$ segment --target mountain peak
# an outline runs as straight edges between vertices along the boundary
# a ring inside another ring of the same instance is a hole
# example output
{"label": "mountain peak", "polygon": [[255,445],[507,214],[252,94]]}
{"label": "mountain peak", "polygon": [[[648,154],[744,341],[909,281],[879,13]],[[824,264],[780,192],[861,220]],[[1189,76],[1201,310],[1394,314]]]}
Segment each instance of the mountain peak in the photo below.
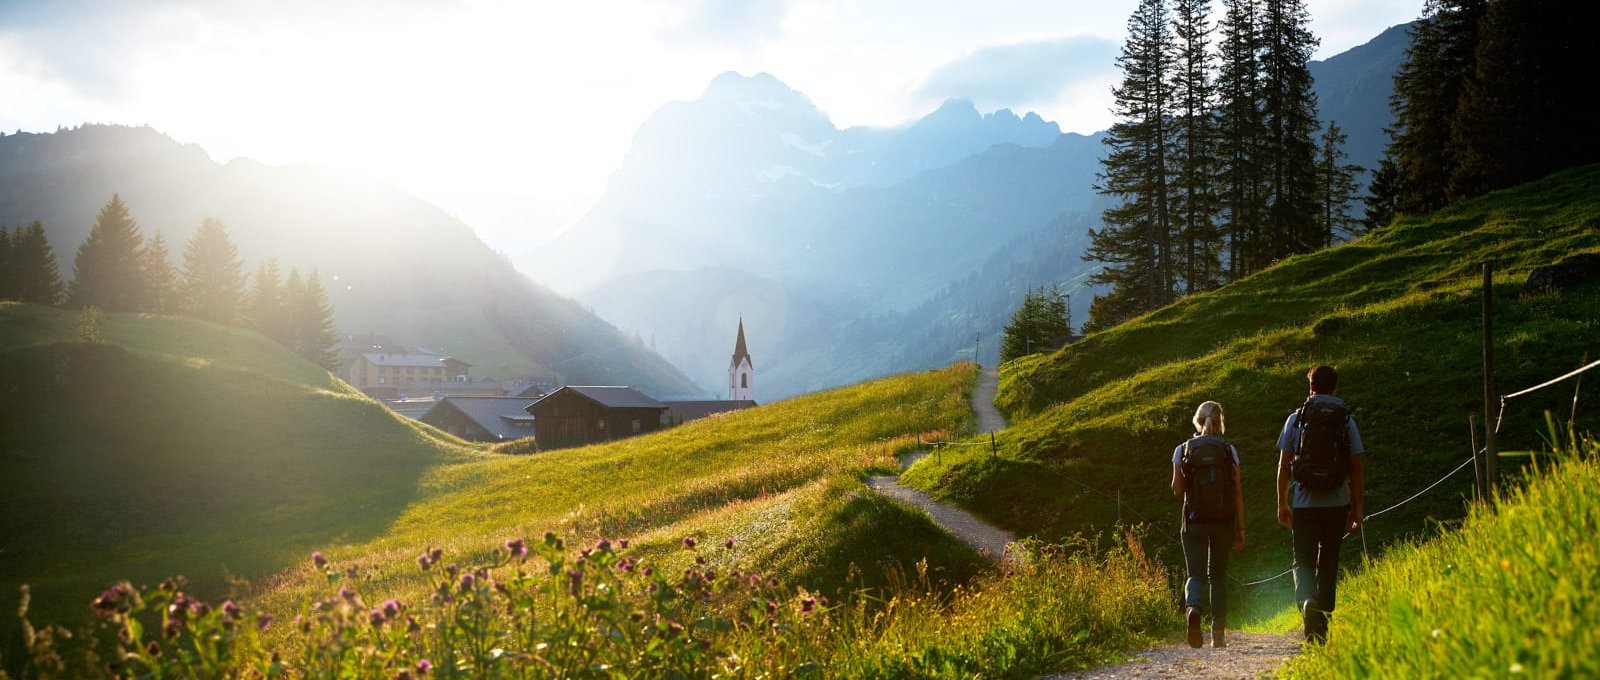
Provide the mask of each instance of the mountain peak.
{"label": "mountain peak", "polygon": [[713,78],[702,95],[702,99],[731,98],[735,99],[766,98],[786,99],[805,96],[768,73],[760,72],[747,76],[736,71],[726,71]]}

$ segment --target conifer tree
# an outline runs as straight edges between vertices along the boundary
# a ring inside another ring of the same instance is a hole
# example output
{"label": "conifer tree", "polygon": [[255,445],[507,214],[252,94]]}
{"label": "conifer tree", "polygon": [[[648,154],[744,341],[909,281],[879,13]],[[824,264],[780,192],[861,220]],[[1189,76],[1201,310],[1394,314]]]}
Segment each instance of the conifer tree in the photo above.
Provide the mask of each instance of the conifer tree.
{"label": "conifer tree", "polygon": [[1172,38],[1164,0],[1142,0],[1128,22],[1129,36],[1117,61],[1124,75],[1121,84],[1114,89],[1116,122],[1104,137],[1109,150],[1103,161],[1098,191],[1120,201],[1103,213],[1104,227],[1090,231],[1091,242],[1083,259],[1106,264],[1089,279],[1096,284],[1110,285],[1113,290],[1091,306],[1091,324],[1113,325],[1138,313],[1170,303],[1174,292],[1169,167],[1171,104],[1168,90],[1171,68]]}
{"label": "conifer tree", "polygon": [[1216,85],[1219,111],[1217,150],[1218,169],[1216,189],[1226,226],[1227,280],[1236,280],[1252,273],[1265,264],[1257,249],[1261,233],[1263,185],[1261,146],[1266,135],[1261,109],[1258,18],[1260,0],[1223,0],[1224,16],[1218,27],[1221,37],[1219,43],[1220,66]]}
{"label": "conifer tree", "polygon": [[206,218],[195,234],[185,246],[182,291],[182,296],[187,313],[197,318],[223,324],[233,324],[238,322],[244,296],[245,276],[242,269],[243,265],[223,223],[215,218]]}
{"label": "conifer tree", "polygon": [[1391,158],[1385,157],[1381,161],[1368,186],[1368,195],[1363,198],[1365,206],[1365,214],[1362,221],[1363,231],[1369,231],[1389,225],[1396,216],[1396,203],[1399,192],[1399,168]]}
{"label": "conifer tree", "polygon": [[141,266],[146,294],[145,310],[159,314],[176,314],[179,310],[178,274],[170,259],[170,254],[162,233],[159,229],[152,238],[146,242],[141,252]]}
{"label": "conifer tree", "polygon": [[1212,27],[1209,22],[1210,0],[1175,0],[1173,24],[1176,51],[1172,72],[1171,90],[1175,119],[1172,164],[1174,171],[1174,232],[1182,243],[1176,252],[1186,295],[1219,286],[1219,246],[1215,218],[1217,210],[1214,185],[1216,168],[1216,100],[1212,78],[1212,59],[1209,42]]}
{"label": "conifer tree", "polygon": [[1318,197],[1321,208],[1319,212],[1318,227],[1322,240],[1321,247],[1331,246],[1337,238],[1351,238],[1359,234],[1361,222],[1351,214],[1351,204],[1356,198],[1356,174],[1363,170],[1358,166],[1345,163],[1348,155],[1343,149],[1348,137],[1334,121],[1329,121],[1320,140],[1317,173]]}
{"label": "conifer tree", "polygon": [[1315,97],[1308,65],[1318,41],[1309,31],[1309,15],[1302,0],[1265,0],[1261,21],[1261,54],[1262,112],[1266,135],[1262,156],[1266,177],[1266,210],[1262,244],[1269,263],[1296,253],[1308,252],[1321,246],[1323,241],[1317,233],[1316,144],[1313,138],[1318,127]]}
{"label": "conifer tree", "polygon": [[280,283],[279,269],[275,259],[269,258],[262,262],[255,276],[248,304],[247,314],[250,325],[258,332],[288,347],[293,347],[294,335],[290,325],[286,299]]}
{"label": "conifer tree", "polygon": [[1388,155],[1393,158],[1398,171],[1396,211],[1404,215],[1440,208],[1447,203],[1450,178],[1456,166],[1456,149],[1452,139],[1452,129],[1458,108],[1475,65],[1479,27],[1486,10],[1487,0],[1426,0],[1423,17],[1414,24],[1406,57],[1395,77],[1391,108],[1395,115]]}
{"label": "conifer tree", "polygon": [[327,370],[335,370],[338,366],[338,357],[333,348],[337,343],[333,312],[317,272],[313,270],[302,286],[297,270],[292,270],[288,287],[293,296],[288,300],[294,324],[295,349],[300,356]]}
{"label": "conifer tree", "polygon": [[139,255],[143,240],[138,226],[118,194],[114,194],[112,198],[101,210],[85,241],[79,246],[74,263],[74,279],[71,285],[70,302],[75,306],[96,306],[108,312],[139,311],[147,300]]}
{"label": "conifer tree", "polygon": [[22,302],[51,306],[60,304],[64,288],[59,276],[57,262],[41,222],[35,220],[26,231],[20,231],[12,238],[13,288],[16,299]]}
{"label": "conifer tree", "polygon": [[1059,288],[1053,286],[1048,290],[1042,288],[1026,291],[1023,302],[1003,330],[1000,348],[1000,361],[1006,361],[1029,354],[1050,350],[1058,339],[1070,337],[1066,298]]}

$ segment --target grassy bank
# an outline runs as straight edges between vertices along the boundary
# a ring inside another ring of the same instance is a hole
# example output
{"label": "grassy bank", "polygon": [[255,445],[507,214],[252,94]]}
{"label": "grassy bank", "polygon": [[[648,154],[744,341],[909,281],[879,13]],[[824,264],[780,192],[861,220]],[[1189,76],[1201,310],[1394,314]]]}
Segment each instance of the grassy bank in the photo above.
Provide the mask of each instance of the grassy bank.
{"label": "grassy bank", "polygon": [[[1222,289],[1194,296],[1053,353],[1020,359],[1003,366],[999,402],[1013,420],[996,458],[972,447],[954,448],[920,462],[906,477],[910,483],[1021,533],[1050,539],[1117,522],[1115,495],[1121,492],[1123,521],[1153,520],[1175,534],[1178,508],[1168,489],[1170,452],[1191,432],[1189,420],[1197,403],[1218,399],[1227,409],[1227,436],[1241,449],[1248,546],[1232,571],[1239,581],[1265,578],[1289,568],[1289,535],[1273,521],[1275,440],[1284,419],[1306,394],[1305,370],[1319,363],[1335,364],[1368,446],[1368,510],[1383,508],[1430,484],[1470,454],[1469,416],[1480,412],[1479,262],[1495,261],[1497,382],[1506,392],[1572,369],[1586,354],[1600,357],[1600,286],[1523,296],[1521,287],[1531,268],[1600,248],[1600,168],[1589,166],[1427,215],[1414,217],[1342,246],[1295,258]],[[1371,522],[1366,535],[1373,548],[1398,539],[1426,537],[1460,519],[1471,482],[1469,470],[1423,498]],[[1542,410],[1570,408],[1571,392],[1550,391],[1515,401],[1507,412],[1500,436],[1506,448],[1531,448],[1537,443]],[[1248,617],[1269,616],[1289,600],[1287,578],[1258,587],[1235,590]],[[1581,393],[1584,404],[1600,398],[1600,382],[1587,381]],[[1155,538],[1166,559],[1176,559],[1175,544]],[[1579,414],[1580,424],[1594,424],[1592,412]]]}
{"label": "grassy bank", "polygon": [[1600,587],[1600,547],[1594,539],[1600,525],[1600,450],[1591,439],[1574,458],[1503,496],[1497,507],[1475,506],[1460,528],[1427,542],[1408,542],[1392,547],[1386,555],[1343,584],[1327,647],[1311,649],[1287,668],[1294,677],[1600,677],[1600,601],[1592,596]]}

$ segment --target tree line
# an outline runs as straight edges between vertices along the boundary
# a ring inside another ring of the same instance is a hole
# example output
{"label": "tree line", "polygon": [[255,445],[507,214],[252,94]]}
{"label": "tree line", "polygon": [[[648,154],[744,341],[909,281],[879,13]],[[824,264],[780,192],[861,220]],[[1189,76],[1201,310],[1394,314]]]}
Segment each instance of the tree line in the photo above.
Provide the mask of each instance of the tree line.
{"label": "tree line", "polygon": [[1345,162],[1344,134],[1335,123],[1320,125],[1308,64],[1318,40],[1309,30],[1309,15],[1302,0],[1224,0],[1222,19],[1213,26],[1211,0],[1141,0],[1128,22],[1129,34],[1117,60],[1123,79],[1113,90],[1116,121],[1104,139],[1108,147],[1096,189],[1119,201],[1102,214],[1103,228],[1093,230],[1085,259],[1104,265],[1091,281],[1113,287],[1092,303],[1085,331],[1104,328],[1193,293],[1208,290],[1258,271],[1285,257],[1318,249],[1359,232],[1363,225],[1351,213],[1360,168]]}
{"label": "tree line", "polygon": [[0,298],[49,306],[91,307],[111,312],[143,312],[188,316],[216,323],[246,327],[258,331],[325,369],[337,368],[336,336],[332,308],[316,269],[303,277],[295,267],[283,282],[275,259],[267,258],[260,265],[247,292],[244,265],[223,221],[207,217],[183,249],[181,270],[173,266],[167,244],[160,230],[147,240],[119,195],[114,195],[100,211],[88,235],[76,252],[70,285],[61,281],[55,256],[39,220],[9,232],[0,227]]}
{"label": "tree line", "polygon": [[1427,0],[1422,18],[1414,25],[1405,61],[1397,74],[1391,106],[1395,116],[1385,157],[1374,175],[1367,211],[1381,224],[1396,216],[1425,212],[1570,167],[1600,161],[1600,126],[1595,125],[1586,82],[1600,65],[1589,35],[1600,22],[1600,4],[1585,0]]}
{"label": "tree line", "polygon": [[1004,362],[1030,354],[1053,350],[1071,341],[1072,328],[1068,296],[1055,286],[1045,290],[1042,286],[1036,290],[1026,291],[1023,303],[1013,315],[1011,321],[1004,327],[1000,347],[1000,361]]}

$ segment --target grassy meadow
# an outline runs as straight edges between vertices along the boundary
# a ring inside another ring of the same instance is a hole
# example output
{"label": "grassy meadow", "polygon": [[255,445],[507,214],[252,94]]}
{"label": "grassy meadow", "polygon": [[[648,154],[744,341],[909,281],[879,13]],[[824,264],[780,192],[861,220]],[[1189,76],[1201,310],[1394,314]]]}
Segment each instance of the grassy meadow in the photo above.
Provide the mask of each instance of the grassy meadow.
{"label": "grassy meadow", "polygon": [[[1175,541],[1178,505],[1168,489],[1171,451],[1190,434],[1192,411],[1204,399],[1220,400],[1227,412],[1227,435],[1240,449],[1246,504],[1247,549],[1230,570],[1237,584],[1278,574],[1290,565],[1289,533],[1274,522],[1275,439],[1284,420],[1306,395],[1306,369],[1325,362],[1341,369],[1341,395],[1351,404],[1367,447],[1367,511],[1376,511],[1425,487],[1471,455],[1469,415],[1481,414],[1480,262],[1495,261],[1497,385],[1503,393],[1543,381],[1600,354],[1600,290],[1596,286],[1524,297],[1520,291],[1530,269],[1573,254],[1600,250],[1600,167],[1586,167],[1476,199],[1436,213],[1405,219],[1354,242],[1288,260],[1240,282],[1183,300],[1048,355],[1026,357],[1002,366],[999,404],[1012,420],[996,459],[976,447],[956,447],[917,463],[903,479],[1019,533],[1052,540],[1118,521],[1115,493],[1121,491],[1123,521],[1154,520],[1153,544],[1170,564],[1181,564]],[[1469,468],[1425,497],[1370,522],[1365,533],[1370,550],[1400,539],[1430,536],[1459,522],[1473,480]],[[1512,400],[1500,432],[1502,449],[1535,448],[1545,408],[1568,414],[1574,397],[1571,386]],[[1289,601],[1289,578],[1252,588],[1235,588],[1235,622],[1271,618]],[[1592,428],[1600,383],[1590,380],[1582,388],[1578,421]],[[1361,544],[1346,543],[1346,564],[1356,563]]]}

